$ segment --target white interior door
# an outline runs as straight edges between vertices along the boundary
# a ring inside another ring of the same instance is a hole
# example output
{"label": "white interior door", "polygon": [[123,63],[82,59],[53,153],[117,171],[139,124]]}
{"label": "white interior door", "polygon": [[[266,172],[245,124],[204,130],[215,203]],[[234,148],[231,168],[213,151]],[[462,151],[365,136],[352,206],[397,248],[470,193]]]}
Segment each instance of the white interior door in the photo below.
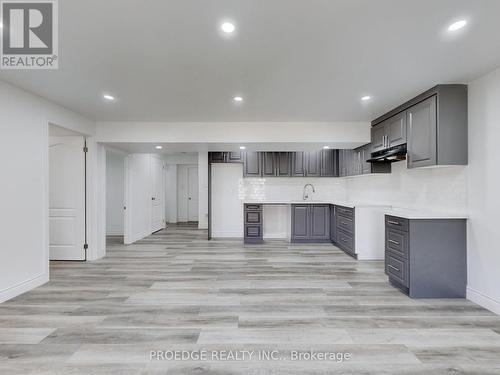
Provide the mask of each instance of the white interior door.
{"label": "white interior door", "polygon": [[199,197],[198,188],[199,190],[198,170],[198,166],[190,166],[187,168],[188,190],[188,221],[198,221]]}
{"label": "white interior door", "polygon": [[85,260],[85,255],[84,245],[85,237],[85,169],[84,140],[83,136],[66,136],[62,137],[49,137],[49,259],[54,260]]}
{"label": "white interior door", "polygon": [[152,186],[151,203],[152,207],[151,212],[152,216],[151,220],[152,226],[152,232],[160,230],[164,228],[164,203],[163,164],[161,160],[151,156],[151,176]]}
{"label": "white interior door", "polygon": [[125,244],[129,244],[139,240],[151,234],[152,230],[151,220],[152,216],[151,211],[152,192],[151,187],[151,156],[147,154],[132,154],[125,157],[125,213],[124,240]]}

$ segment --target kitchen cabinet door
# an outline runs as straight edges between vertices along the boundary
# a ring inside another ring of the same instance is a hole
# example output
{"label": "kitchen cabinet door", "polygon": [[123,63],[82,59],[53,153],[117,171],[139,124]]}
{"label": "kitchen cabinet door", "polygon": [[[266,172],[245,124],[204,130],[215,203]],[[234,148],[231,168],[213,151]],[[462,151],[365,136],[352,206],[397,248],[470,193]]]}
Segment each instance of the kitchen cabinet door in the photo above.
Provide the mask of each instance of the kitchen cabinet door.
{"label": "kitchen cabinet door", "polygon": [[305,161],[304,152],[294,152],[291,154],[292,166],[292,176],[297,177],[302,177],[306,175],[305,172]]}
{"label": "kitchen cabinet door", "polygon": [[335,244],[337,241],[336,219],[336,207],[335,205],[331,205],[330,208],[330,238],[331,242]]}
{"label": "kitchen cabinet door", "polygon": [[277,176],[282,177],[289,177],[291,174],[291,156],[289,152],[277,152],[276,155],[277,172]]}
{"label": "kitchen cabinet door", "polygon": [[321,177],[333,177],[338,176],[338,150],[321,150]]}
{"label": "kitchen cabinet door", "polygon": [[212,163],[225,163],[226,161],[226,156],[227,156],[225,152],[210,152],[209,155],[209,161]]}
{"label": "kitchen cabinet door", "polygon": [[262,169],[261,156],[259,152],[244,152],[244,177],[262,177]]}
{"label": "kitchen cabinet door", "polygon": [[242,152],[240,151],[236,151],[238,152],[228,152],[227,155],[227,162],[232,163],[236,163],[240,162],[240,164],[243,160]]}
{"label": "kitchen cabinet door", "polygon": [[386,136],[386,131],[385,122],[383,122],[371,128],[371,138],[372,152],[376,152],[384,149],[385,148],[386,140],[385,142]]}
{"label": "kitchen cabinet door", "polygon": [[387,147],[392,147],[407,143],[407,127],[406,110],[390,118],[384,122],[386,130],[387,140]]}
{"label": "kitchen cabinet door", "polygon": [[437,165],[437,130],[436,97],[433,96],[428,99],[412,107],[407,110],[408,134],[408,147],[407,160],[408,168],[412,168]]}
{"label": "kitchen cabinet door", "polygon": [[292,231],[291,236],[292,240],[308,240],[310,236],[310,224],[309,205],[305,204],[303,205],[292,205]]}
{"label": "kitchen cabinet door", "polygon": [[311,177],[320,177],[321,175],[321,151],[312,151],[306,153],[306,176]]}
{"label": "kitchen cabinet door", "polygon": [[276,169],[277,169],[275,157],[275,153],[273,152],[263,152],[261,153],[262,163],[262,176],[267,177],[275,177],[277,173]]}
{"label": "kitchen cabinet door", "polygon": [[372,164],[366,161],[367,160],[371,157],[371,145],[369,144],[365,146],[364,146],[362,150],[361,159],[361,173],[364,174],[368,174],[372,173]]}
{"label": "kitchen cabinet door", "polygon": [[330,205],[310,205],[310,226],[311,224],[310,233],[310,239],[315,240],[330,240]]}

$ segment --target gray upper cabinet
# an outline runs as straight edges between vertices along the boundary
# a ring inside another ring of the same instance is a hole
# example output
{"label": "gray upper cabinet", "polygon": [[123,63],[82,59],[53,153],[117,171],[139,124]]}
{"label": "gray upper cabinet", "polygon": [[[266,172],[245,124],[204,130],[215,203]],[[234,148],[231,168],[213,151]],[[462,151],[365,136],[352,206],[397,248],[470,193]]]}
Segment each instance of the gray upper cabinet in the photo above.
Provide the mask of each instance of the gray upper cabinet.
{"label": "gray upper cabinet", "polygon": [[322,157],[321,155],[321,151],[313,151],[305,153],[306,176],[311,177],[317,177],[321,176],[321,161]]}
{"label": "gray upper cabinet", "polygon": [[301,177],[305,176],[305,161],[304,152],[293,152],[291,157],[292,165],[292,171],[291,175],[295,177]]}
{"label": "gray upper cabinet", "polygon": [[371,128],[371,138],[372,152],[382,151],[385,147],[386,133],[386,129],[383,122]]}
{"label": "gray upper cabinet", "polygon": [[372,152],[380,151],[385,148],[399,145],[404,143],[406,137],[407,149],[407,162],[408,168],[414,168],[438,165],[468,165],[468,103],[467,85],[459,84],[445,84],[436,86],[405,103],[384,115],[372,121]]}
{"label": "gray upper cabinet", "polygon": [[276,156],[276,161],[275,159],[277,169],[276,174],[279,177],[289,177],[291,174],[291,156],[289,152],[277,152],[275,158]]}
{"label": "gray upper cabinet", "polygon": [[437,137],[436,96],[432,97],[412,107],[407,110],[408,128],[409,136],[407,162],[409,168],[422,167],[436,165],[437,159]]}
{"label": "gray upper cabinet", "polygon": [[261,156],[259,152],[254,152],[248,151],[244,153],[244,169],[243,167],[245,177],[262,177],[262,169]]}
{"label": "gray upper cabinet", "polygon": [[225,163],[226,161],[226,152],[210,152],[209,155],[209,161],[212,163]]}
{"label": "gray upper cabinet", "polygon": [[385,125],[387,137],[387,146],[392,147],[407,143],[407,130],[406,113],[403,112],[399,114],[388,119]]}
{"label": "gray upper cabinet", "polygon": [[235,152],[228,152],[227,155],[227,162],[232,163],[239,163],[243,162],[243,152],[239,151]]}
{"label": "gray upper cabinet", "polygon": [[277,165],[276,164],[276,156],[274,152],[263,152],[261,153],[262,163],[262,176],[268,177],[272,177],[276,176]]}
{"label": "gray upper cabinet", "polygon": [[407,135],[406,114],[404,111],[393,116],[373,127],[372,126],[371,134],[372,152],[380,151],[385,149],[407,143]]}
{"label": "gray upper cabinet", "polygon": [[338,170],[338,150],[327,150],[321,150],[321,176],[326,177],[336,177],[339,175]]}

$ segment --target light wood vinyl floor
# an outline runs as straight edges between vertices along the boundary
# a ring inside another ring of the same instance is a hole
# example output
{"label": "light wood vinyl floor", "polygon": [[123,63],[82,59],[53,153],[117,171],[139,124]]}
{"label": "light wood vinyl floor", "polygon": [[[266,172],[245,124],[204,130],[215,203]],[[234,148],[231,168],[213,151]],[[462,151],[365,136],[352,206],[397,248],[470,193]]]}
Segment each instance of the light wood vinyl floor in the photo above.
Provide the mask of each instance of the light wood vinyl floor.
{"label": "light wood vinyl floor", "polygon": [[[102,260],[84,263],[68,262],[51,262],[51,282],[0,305],[0,374],[343,374],[500,374],[500,317],[466,300],[412,300],[389,285],[381,262],[356,261],[330,244],[300,245],[283,242],[271,242],[261,245],[244,246],[241,241],[206,241],[206,233],[188,225],[178,225],[153,235],[132,245],[124,246],[114,239],[108,246],[108,255]],[[171,350],[234,351],[254,351],[254,357],[240,361],[195,360],[185,361],[150,360],[150,352]],[[350,353],[352,358],[344,362],[291,360],[292,351],[305,352],[311,351]],[[279,361],[270,361],[254,358],[261,350],[279,352]]]}

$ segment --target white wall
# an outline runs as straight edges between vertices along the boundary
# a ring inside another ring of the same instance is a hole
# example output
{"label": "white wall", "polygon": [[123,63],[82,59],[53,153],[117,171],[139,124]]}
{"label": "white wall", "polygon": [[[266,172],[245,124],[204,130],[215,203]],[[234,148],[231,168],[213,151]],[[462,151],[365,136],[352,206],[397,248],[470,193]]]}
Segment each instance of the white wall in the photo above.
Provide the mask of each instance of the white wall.
{"label": "white wall", "polygon": [[346,178],[347,201],[388,204],[397,207],[442,210],[448,212],[465,213],[467,198],[467,166],[455,166],[435,168],[406,169],[406,160],[392,164],[392,174],[379,174]]}
{"label": "white wall", "polygon": [[468,288],[467,295],[469,299],[490,309],[500,315],[500,257],[499,234],[498,226],[500,209],[500,154],[499,150],[500,130],[500,69],[491,73],[469,84],[469,168],[468,191]]}
{"label": "white wall", "polygon": [[[0,156],[2,163],[2,182],[0,186],[0,303],[46,282],[49,278],[48,259],[48,124],[50,123],[89,135],[95,133],[95,124],[81,116],[34,95],[1,81],[0,83]],[[96,243],[89,243],[91,247]]]}
{"label": "white wall", "polygon": [[211,191],[212,195],[211,225],[212,237],[217,238],[243,238],[243,205],[240,196],[240,190],[239,186],[243,173],[243,164],[227,164],[221,163],[219,164],[212,164],[212,187]]}
{"label": "white wall", "polygon": [[125,180],[124,171],[125,155],[120,153],[108,150],[106,156],[106,231],[107,235],[124,235],[124,194]]}

